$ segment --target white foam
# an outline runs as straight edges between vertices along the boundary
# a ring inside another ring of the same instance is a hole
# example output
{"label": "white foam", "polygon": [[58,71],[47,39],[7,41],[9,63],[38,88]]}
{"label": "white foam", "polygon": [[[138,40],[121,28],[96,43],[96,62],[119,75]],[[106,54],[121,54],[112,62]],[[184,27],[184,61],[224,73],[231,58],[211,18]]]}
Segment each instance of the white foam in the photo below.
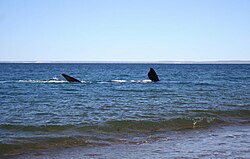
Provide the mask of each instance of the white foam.
{"label": "white foam", "polygon": [[105,81],[101,81],[96,83],[103,84],[110,83],[106,81]]}
{"label": "white foam", "polygon": [[113,82],[121,83],[125,83],[129,81],[125,80],[110,80]]}
{"label": "white foam", "polygon": [[18,82],[31,83],[62,83],[67,82],[67,81],[55,79],[50,79],[52,80],[18,80]]}
{"label": "white foam", "polygon": [[147,79],[145,80],[111,80],[112,82],[123,83],[149,83],[153,81]]}
{"label": "white foam", "polygon": [[153,81],[149,80],[131,80],[131,82],[136,83],[149,83]]}
{"label": "white foam", "polygon": [[81,81],[81,83],[91,83],[93,82]]}

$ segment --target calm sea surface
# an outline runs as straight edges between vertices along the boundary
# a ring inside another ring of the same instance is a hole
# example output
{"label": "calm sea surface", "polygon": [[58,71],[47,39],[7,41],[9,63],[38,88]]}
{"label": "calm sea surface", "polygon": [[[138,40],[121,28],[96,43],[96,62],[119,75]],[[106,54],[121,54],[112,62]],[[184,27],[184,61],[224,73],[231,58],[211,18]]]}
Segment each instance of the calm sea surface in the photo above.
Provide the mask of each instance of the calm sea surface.
{"label": "calm sea surface", "polygon": [[[220,127],[220,125],[250,124],[250,65],[211,65],[139,64],[0,64],[0,155],[18,154],[30,150],[36,150],[61,147],[76,146],[101,145],[117,143],[132,143],[142,141],[149,134],[165,133],[171,131],[186,131],[196,128],[203,128]],[[161,81],[155,83],[148,80],[147,73],[150,67],[154,67]],[[79,79],[83,83],[69,83],[60,75],[64,73]]]}

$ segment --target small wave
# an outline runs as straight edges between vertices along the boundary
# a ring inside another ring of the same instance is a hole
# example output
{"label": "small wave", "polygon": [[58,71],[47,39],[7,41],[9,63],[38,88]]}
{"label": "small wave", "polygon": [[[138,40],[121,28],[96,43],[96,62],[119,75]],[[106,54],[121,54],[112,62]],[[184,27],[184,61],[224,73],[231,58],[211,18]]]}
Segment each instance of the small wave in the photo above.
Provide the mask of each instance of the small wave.
{"label": "small wave", "polygon": [[24,139],[26,138],[21,139],[20,138],[18,142],[16,142],[8,144],[1,144],[0,142],[0,159],[1,157],[1,156],[5,156],[18,155],[28,151],[35,150],[46,150],[56,148],[61,148],[79,146],[83,146],[94,145],[90,142],[80,137],[53,137],[55,138],[48,137],[50,138],[46,137],[44,138],[33,138],[32,140]]}
{"label": "small wave", "polygon": [[71,129],[75,126],[71,125],[43,125],[39,126],[25,125],[16,125],[6,124],[2,124],[1,126],[0,124],[0,129],[13,130],[17,131],[30,132],[60,132]]}
{"label": "small wave", "polygon": [[[4,155],[6,156],[25,152],[31,150],[36,150],[65,147],[95,145],[115,143],[125,143],[130,140],[126,137],[123,141],[119,138],[124,136],[122,135],[130,133],[131,136],[151,132],[158,132],[166,130],[179,130],[195,128],[200,127],[206,127],[211,124],[220,122],[222,122],[215,118],[175,118],[173,119],[164,119],[155,121],[147,120],[117,120],[111,121],[101,124],[87,125],[83,124],[75,125],[42,125],[38,126],[26,125],[16,125],[6,124],[0,125],[0,130],[9,130],[18,134],[30,134],[28,135],[24,135],[20,138],[13,138],[11,142],[8,140],[5,142],[0,143],[0,156]],[[140,143],[140,138],[139,141],[135,141]],[[143,140],[143,135],[141,139]]]}
{"label": "small wave", "polygon": [[211,125],[216,124],[225,123],[225,121],[223,121],[217,118],[213,117],[183,117],[185,118],[180,118],[168,119],[170,120],[165,119],[158,121],[152,121],[144,120],[142,121],[132,120],[112,121],[107,123],[108,125],[107,127],[103,127],[105,130],[108,129],[108,131],[138,131],[142,132],[155,131],[160,131],[169,129],[174,130],[180,130],[198,128],[207,127]]}
{"label": "small wave", "polygon": [[10,81],[0,81],[0,83],[8,83]]}
{"label": "small wave", "polygon": [[38,126],[30,125],[20,125],[4,124],[0,125],[0,129],[17,131],[28,132],[36,132],[57,133],[61,133],[65,131],[75,131],[86,132],[91,131],[114,132],[122,132],[122,131],[126,132],[131,130],[134,131],[154,131],[168,129],[181,129],[201,127],[206,127],[212,124],[218,123],[218,124],[227,122],[225,121],[224,121],[219,118],[212,116],[208,117],[179,117],[171,119],[148,120],[115,120],[106,122],[102,124],[94,125],[79,124],[75,125],[36,125]]}

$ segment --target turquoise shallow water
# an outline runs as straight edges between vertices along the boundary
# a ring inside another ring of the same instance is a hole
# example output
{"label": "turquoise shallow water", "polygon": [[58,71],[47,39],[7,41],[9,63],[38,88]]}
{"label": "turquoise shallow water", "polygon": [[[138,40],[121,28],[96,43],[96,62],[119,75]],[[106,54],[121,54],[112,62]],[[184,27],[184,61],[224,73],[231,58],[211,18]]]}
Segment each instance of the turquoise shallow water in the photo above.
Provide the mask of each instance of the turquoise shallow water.
{"label": "turquoise shallow water", "polygon": [[[35,149],[45,149],[57,147],[99,145],[122,142],[119,138],[124,138],[130,142],[142,142],[148,134],[180,130],[184,131],[195,128],[209,128],[215,126],[225,125],[246,124],[250,122],[250,65],[189,65],[145,64],[0,64],[0,117],[0,155],[16,154]],[[151,82],[147,77],[147,73],[150,67],[154,68],[160,77],[160,82]],[[68,74],[82,81],[82,83],[69,83],[61,76],[62,72]],[[138,136],[135,141],[134,135]]]}

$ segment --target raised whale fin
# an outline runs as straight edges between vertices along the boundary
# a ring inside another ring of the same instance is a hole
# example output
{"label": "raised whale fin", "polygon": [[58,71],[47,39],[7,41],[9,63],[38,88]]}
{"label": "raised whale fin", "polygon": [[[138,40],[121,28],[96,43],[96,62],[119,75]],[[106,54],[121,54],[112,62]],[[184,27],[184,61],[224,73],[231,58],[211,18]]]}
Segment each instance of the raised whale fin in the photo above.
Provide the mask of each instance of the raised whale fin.
{"label": "raised whale fin", "polygon": [[76,82],[80,83],[82,82],[68,75],[64,74],[61,75],[69,82]]}
{"label": "raised whale fin", "polygon": [[159,80],[158,76],[153,68],[150,68],[149,72],[148,73],[148,77],[151,81],[155,81],[153,82],[159,81]]}

